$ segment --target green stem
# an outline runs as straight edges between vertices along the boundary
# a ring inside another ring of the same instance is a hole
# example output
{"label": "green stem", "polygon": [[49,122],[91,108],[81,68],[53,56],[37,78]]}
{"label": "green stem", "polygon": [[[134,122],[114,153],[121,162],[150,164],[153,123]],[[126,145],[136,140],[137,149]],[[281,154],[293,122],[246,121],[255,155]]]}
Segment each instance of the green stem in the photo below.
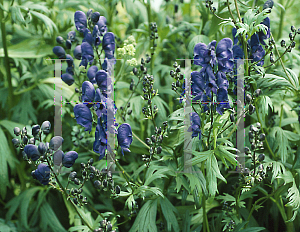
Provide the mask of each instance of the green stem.
{"label": "green stem", "polygon": [[[278,40],[281,38],[282,34],[283,26],[283,22],[285,14],[285,10],[283,9],[281,9],[280,16],[279,29],[277,37],[277,41]],[[281,5],[283,3],[282,0],[280,1]]]}
{"label": "green stem", "polygon": [[[287,232],[294,232],[294,229],[293,222],[286,222]],[[292,208],[293,207],[289,206],[287,208],[287,219],[291,219],[293,215]]]}
{"label": "green stem", "polygon": [[[4,19],[4,11],[2,10],[0,10],[0,15],[1,29],[2,41],[4,52],[4,61],[6,72],[7,79],[8,85],[8,100],[7,98],[9,108],[8,113],[8,119],[12,118],[11,117],[11,110],[13,107],[13,101],[14,97],[13,96],[12,79],[10,65],[8,53],[6,37],[7,34],[6,31],[5,23],[3,19]],[[0,2],[2,6],[3,4],[3,0],[1,0]]]}

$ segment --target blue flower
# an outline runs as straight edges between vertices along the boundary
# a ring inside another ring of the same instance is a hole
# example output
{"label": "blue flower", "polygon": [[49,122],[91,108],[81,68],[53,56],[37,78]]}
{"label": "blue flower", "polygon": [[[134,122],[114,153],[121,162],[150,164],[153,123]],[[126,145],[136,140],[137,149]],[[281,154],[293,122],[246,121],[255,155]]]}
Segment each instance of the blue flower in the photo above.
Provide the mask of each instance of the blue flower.
{"label": "blue flower", "polygon": [[[85,102],[93,102],[95,97],[95,91],[94,87],[92,83],[88,81],[84,81],[86,82],[83,82],[82,87],[82,101]],[[92,104],[87,104],[87,107],[90,108],[92,107]]]}
{"label": "blue flower", "polygon": [[87,26],[87,19],[85,13],[81,11],[76,11],[74,15],[74,19],[76,28],[79,32],[83,33],[85,29]]}
{"label": "blue flower", "polygon": [[107,138],[105,130],[101,125],[100,118],[98,118],[98,123],[96,127],[95,136],[95,140],[93,146],[93,151],[100,154],[99,160],[103,159],[103,158],[105,155],[105,151],[107,146],[109,146],[109,144],[107,144]]}
{"label": "blue flower", "polygon": [[72,75],[68,73],[64,73],[66,74],[62,74],[61,78],[67,85],[71,86],[74,82],[75,81]]}
{"label": "blue flower", "polygon": [[97,117],[98,115],[98,118],[102,117],[103,114],[106,114],[106,110],[104,98],[105,98],[101,93],[99,88],[97,88],[96,91],[94,100],[95,102],[94,107],[96,111]]}
{"label": "blue flower", "polygon": [[233,53],[232,49],[233,47],[233,43],[231,39],[229,38],[224,38],[218,43],[216,51],[216,55],[218,62],[218,71],[227,72],[231,71],[233,67]]}
{"label": "blue flower", "polygon": [[216,110],[220,115],[223,115],[225,108],[230,108],[230,106],[228,102],[228,94],[226,89],[222,88],[221,87],[218,91],[217,98],[217,103],[218,101],[217,105]]}
{"label": "blue flower", "polygon": [[72,42],[74,42],[76,37],[76,32],[74,31],[70,31],[67,36],[68,39]]}
{"label": "blue flower", "polygon": [[88,69],[87,74],[87,76],[91,83],[95,84],[96,82],[95,77],[98,70],[98,67],[96,66],[92,66]]}
{"label": "blue flower", "polygon": [[92,35],[93,41],[94,46],[96,46],[100,45],[101,42],[100,35],[101,37],[101,33],[98,27],[98,25],[95,25],[93,31]]}
{"label": "blue flower", "polygon": [[29,159],[33,160],[34,161],[38,160],[40,158],[40,154],[37,147],[35,145],[31,144],[27,145],[26,145],[24,149],[24,151]]}
{"label": "blue flower", "polygon": [[41,165],[40,163],[34,173],[35,178],[40,181],[41,184],[46,185],[50,182],[50,167],[48,165],[41,163]]}
{"label": "blue flower", "polygon": [[93,43],[93,38],[91,33],[89,29],[86,28],[84,31],[84,40],[83,38],[82,42],[86,42],[90,44],[92,47]]}
{"label": "blue flower", "polygon": [[53,53],[57,56],[58,56],[59,59],[64,59],[66,58],[66,54],[64,48],[60,46],[55,46],[53,49]]}
{"label": "blue flower", "polygon": [[63,166],[67,167],[68,168],[72,167],[75,162],[75,161],[78,157],[78,153],[74,151],[70,151],[66,153],[63,157],[62,162]]}
{"label": "blue flower", "polygon": [[107,32],[109,33],[106,33],[103,37],[102,47],[105,52],[105,57],[109,59],[110,59],[114,58],[115,42],[114,38],[114,34],[111,32]]}
{"label": "blue flower", "polygon": [[[191,74],[191,91],[193,96],[195,96],[194,101],[198,100],[202,100],[202,97],[204,93],[205,81],[205,79],[203,75],[198,71],[193,71]],[[184,85],[183,88],[185,87]]]}
{"label": "blue flower", "polygon": [[97,25],[100,32],[100,34],[101,36],[105,34],[107,32],[107,28],[106,24],[107,22],[105,17],[104,16],[100,16],[98,21],[96,25]]}
{"label": "blue flower", "polygon": [[192,134],[192,138],[197,137],[199,134],[199,141],[201,138],[201,121],[199,116],[196,112],[192,112],[190,116],[191,124],[191,125],[188,129],[187,131],[189,132],[193,132]]}
{"label": "blue flower", "polygon": [[254,62],[258,62],[258,64],[256,65],[262,66],[264,64],[264,60],[263,58],[265,54],[265,51],[261,45],[260,46],[259,38],[258,34],[253,34],[251,37],[250,42],[251,52],[250,59],[253,59]]}
{"label": "blue flower", "polygon": [[128,149],[131,144],[133,139],[132,138],[132,131],[130,125],[126,123],[125,123],[121,125],[120,125],[117,131],[118,134],[117,135],[118,143],[122,150],[122,153],[124,156],[124,152],[123,151],[132,152]]}
{"label": "blue flower", "polygon": [[85,131],[87,131],[91,132],[92,124],[93,120],[92,115],[90,109],[85,105],[87,104],[78,104],[74,107],[73,111],[74,110],[75,117],[78,124],[86,128]]}
{"label": "blue flower", "polygon": [[215,51],[216,42],[215,40],[213,41],[207,45],[203,43],[199,43],[195,45],[194,50],[194,64],[198,65],[202,65],[200,66],[205,67],[210,64],[212,65],[210,66],[214,66],[216,62],[216,58]]}
{"label": "blue flower", "polygon": [[102,94],[106,96],[108,91],[112,86],[111,87],[112,82],[110,77],[108,77],[108,73],[103,70],[100,70],[96,72],[95,79],[99,88],[100,89]]}
{"label": "blue flower", "polygon": [[226,77],[226,74],[222,72],[218,72],[217,75],[217,82],[218,88],[223,88],[227,90],[229,86],[229,83]]}
{"label": "blue flower", "polygon": [[81,50],[81,45],[77,45],[79,46],[76,46],[73,52],[74,57],[79,60],[81,60],[82,53]]}
{"label": "blue flower", "polygon": [[94,59],[94,54],[92,46],[88,43],[87,42],[83,42],[81,45],[82,56],[82,60],[80,64],[80,66],[83,65],[86,69],[88,62],[91,65]]}

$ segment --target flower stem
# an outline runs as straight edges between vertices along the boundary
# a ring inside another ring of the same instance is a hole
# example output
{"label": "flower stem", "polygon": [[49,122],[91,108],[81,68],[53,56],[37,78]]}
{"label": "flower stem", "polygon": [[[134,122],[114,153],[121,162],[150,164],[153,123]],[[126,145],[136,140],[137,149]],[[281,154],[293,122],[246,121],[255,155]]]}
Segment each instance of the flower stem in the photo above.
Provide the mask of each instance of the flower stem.
{"label": "flower stem", "polygon": [[[8,85],[8,100],[7,98],[9,108],[8,113],[8,119],[12,118],[11,117],[11,110],[13,107],[13,101],[14,97],[13,96],[12,79],[10,65],[8,53],[6,37],[6,29],[4,19],[4,11],[2,10],[0,10],[0,14],[1,30],[2,41],[4,52],[4,61],[6,72],[7,79]],[[3,4],[3,0],[1,0],[0,2],[2,6]]]}

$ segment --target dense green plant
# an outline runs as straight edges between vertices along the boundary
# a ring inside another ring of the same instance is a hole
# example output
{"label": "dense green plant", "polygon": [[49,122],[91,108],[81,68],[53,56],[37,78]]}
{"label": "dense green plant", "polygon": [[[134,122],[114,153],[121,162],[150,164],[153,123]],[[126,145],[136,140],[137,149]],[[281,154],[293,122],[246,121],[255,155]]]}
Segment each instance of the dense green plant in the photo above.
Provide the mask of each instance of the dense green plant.
{"label": "dense green plant", "polygon": [[[1,73],[0,166],[0,231],[145,231],[298,231],[300,227],[298,211],[300,207],[299,181],[300,166],[299,85],[299,72],[300,54],[297,46],[300,30],[291,25],[298,22],[299,16],[295,10],[300,7],[296,1],[251,0],[247,1],[228,0],[212,1],[164,1],[157,11],[151,1],[124,0],[120,1],[2,1],[0,2],[1,36]],[[119,123],[118,146],[111,148],[116,155],[113,159],[117,173],[109,172],[108,157],[103,154],[105,143],[101,142],[106,129],[102,127],[107,121],[99,105],[88,109],[82,103],[95,100],[94,96],[90,99],[90,89],[102,91],[100,77],[106,70],[102,58],[117,59],[114,68],[114,103],[116,108],[115,119]],[[64,150],[70,153],[54,152],[62,142],[47,125],[54,125],[53,99],[54,95],[53,84],[58,82],[53,76],[54,63],[52,59],[64,53],[58,46],[75,58],[75,47],[82,44],[82,39],[93,42],[94,63],[87,64],[82,57],[72,62],[62,62],[63,79],[67,84],[63,83],[62,132]],[[244,59],[245,95],[245,111],[238,116],[236,94],[239,90],[235,63],[232,58]],[[193,103],[190,128],[185,127],[186,81],[186,68],[183,59],[193,59],[191,83]],[[236,132],[238,123],[244,119],[245,126],[245,170],[237,163]],[[75,29],[74,13],[80,11],[89,18],[86,27],[90,29],[93,40]],[[72,173],[45,173],[59,155],[62,160],[61,170]],[[106,18],[107,31],[94,35],[94,26],[99,19],[99,15]],[[192,158],[185,161],[185,138],[187,134],[192,137]],[[103,41],[97,48],[96,40],[97,36]],[[76,39],[72,37],[72,31],[76,31]],[[90,9],[98,13],[92,15]],[[186,166],[192,167],[187,172]],[[103,71],[96,75],[98,69]]]}

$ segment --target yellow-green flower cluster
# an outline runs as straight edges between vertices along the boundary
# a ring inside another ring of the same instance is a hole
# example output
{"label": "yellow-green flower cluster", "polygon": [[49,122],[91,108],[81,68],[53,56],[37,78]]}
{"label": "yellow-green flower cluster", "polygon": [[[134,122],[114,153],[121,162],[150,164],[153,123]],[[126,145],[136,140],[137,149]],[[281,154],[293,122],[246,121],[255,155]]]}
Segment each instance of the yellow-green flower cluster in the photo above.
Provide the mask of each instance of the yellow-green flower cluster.
{"label": "yellow-green flower cluster", "polygon": [[136,64],[138,64],[136,59],[134,58],[130,59],[128,59],[127,62],[130,66],[134,66],[134,67],[138,65]]}
{"label": "yellow-green flower cluster", "polygon": [[136,44],[135,39],[133,36],[129,36],[125,41],[124,39],[124,47],[122,48],[118,48],[117,51],[119,57],[124,57],[125,55],[134,56],[135,56],[136,49],[135,48]]}

